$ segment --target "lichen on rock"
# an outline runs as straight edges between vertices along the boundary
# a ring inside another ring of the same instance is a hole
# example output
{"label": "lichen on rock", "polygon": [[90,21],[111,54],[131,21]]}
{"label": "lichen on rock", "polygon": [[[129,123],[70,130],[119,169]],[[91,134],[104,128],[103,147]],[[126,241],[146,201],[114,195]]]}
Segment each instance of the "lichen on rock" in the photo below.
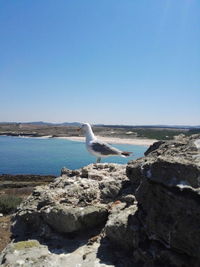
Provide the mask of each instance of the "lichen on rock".
{"label": "lichen on rock", "polygon": [[38,247],[40,245],[38,241],[36,240],[29,240],[25,241],[21,241],[13,244],[13,248],[16,250],[20,250],[29,249],[34,247]]}

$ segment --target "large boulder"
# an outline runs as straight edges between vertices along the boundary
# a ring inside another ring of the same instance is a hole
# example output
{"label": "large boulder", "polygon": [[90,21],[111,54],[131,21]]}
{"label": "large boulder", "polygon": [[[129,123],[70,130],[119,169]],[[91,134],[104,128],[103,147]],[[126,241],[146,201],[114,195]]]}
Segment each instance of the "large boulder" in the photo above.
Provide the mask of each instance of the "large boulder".
{"label": "large boulder", "polygon": [[123,195],[123,188],[126,188],[126,184],[128,180],[125,173],[125,165],[111,164],[92,164],[79,170],[73,170],[63,169],[61,177],[56,178],[56,181],[47,186],[41,186],[36,188],[30,197],[29,197],[22,203],[13,219],[13,232],[16,239],[22,237],[22,233],[27,234],[31,237],[38,235],[38,236],[48,238],[51,229],[52,230],[58,233],[67,233],[80,232],[83,230],[88,229],[92,230],[94,228],[105,223],[108,216],[109,205]]}
{"label": "large boulder", "polygon": [[177,266],[200,266],[200,232],[199,232],[200,218],[200,135],[195,135],[190,137],[182,137],[172,141],[160,142],[149,149],[145,158],[130,162],[127,167],[127,174],[132,184],[138,204],[138,209],[137,216],[147,237],[146,244],[146,249],[141,249],[142,245],[135,247],[134,256],[139,251],[142,256],[141,250],[148,255],[148,260],[154,267],[156,263],[163,262]]}
{"label": "large boulder", "polygon": [[[9,244],[6,249],[2,252],[0,260],[0,265],[12,267],[17,266],[70,266],[68,267],[77,266],[89,267],[98,266],[115,266],[116,258],[115,251],[112,249],[108,240],[104,240],[104,233],[103,228],[111,211],[113,203],[120,201],[125,206],[134,203],[134,196],[130,194],[129,186],[130,182],[126,175],[126,166],[121,164],[92,164],[78,170],[70,170],[66,168],[62,169],[60,177],[56,178],[54,182],[48,185],[36,187],[33,192],[19,207],[13,218],[12,233],[13,231],[13,243]],[[130,258],[126,259],[127,264],[125,264],[123,253],[116,257],[123,262],[124,266],[129,266]],[[29,241],[25,240],[33,239]]]}
{"label": "large boulder", "polygon": [[67,207],[63,204],[59,204],[54,207],[49,208],[49,207],[46,208],[42,210],[41,214],[44,221],[56,231],[60,233],[67,233],[76,232],[85,229],[89,229],[95,226],[101,225],[101,224],[105,223],[108,215],[108,211],[107,211],[106,207],[98,205],[94,205],[83,207]]}

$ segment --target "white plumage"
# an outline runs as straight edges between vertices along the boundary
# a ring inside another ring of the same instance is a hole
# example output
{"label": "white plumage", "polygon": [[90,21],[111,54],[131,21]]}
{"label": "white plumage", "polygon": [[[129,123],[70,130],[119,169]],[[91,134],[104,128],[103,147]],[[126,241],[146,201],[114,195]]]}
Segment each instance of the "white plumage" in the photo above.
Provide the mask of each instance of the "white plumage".
{"label": "white plumage", "polygon": [[120,151],[119,149],[113,147],[106,143],[101,141],[96,138],[89,123],[83,123],[80,129],[82,130],[86,138],[86,147],[89,152],[96,157],[97,157],[97,162],[100,162],[102,157],[115,156],[120,156],[125,157],[130,156],[131,152]]}

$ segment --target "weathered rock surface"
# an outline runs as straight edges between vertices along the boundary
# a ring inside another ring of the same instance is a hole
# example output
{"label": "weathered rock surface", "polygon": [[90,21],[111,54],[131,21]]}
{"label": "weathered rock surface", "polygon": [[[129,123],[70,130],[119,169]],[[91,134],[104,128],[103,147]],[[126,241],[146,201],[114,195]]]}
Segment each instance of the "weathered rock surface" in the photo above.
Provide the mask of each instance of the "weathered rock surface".
{"label": "weathered rock surface", "polygon": [[[177,138],[176,140],[154,144],[146,153],[147,157],[129,163],[127,167],[127,174],[132,183],[133,189],[136,190],[136,198],[138,202],[138,208],[137,217],[141,224],[141,229],[146,235],[148,242],[146,242],[147,247],[145,251],[149,259],[143,260],[152,264],[152,266],[165,262],[166,266],[193,266],[200,266],[200,204],[200,145],[200,135],[196,135],[189,138]],[[135,253],[140,250],[141,254],[141,245],[135,248]],[[139,240],[143,239],[139,236]]]}
{"label": "weathered rock surface", "polygon": [[41,214],[44,221],[45,222],[55,230],[60,233],[69,233],[78,231],[86,228],[87,229],[91,228],[100,224],[100,225],[106,221],[108,212],[106,208],[106,207],[97,206],[75,207],[66,207],[65,205],[61,204],[55,207],[44,209],[42,210]]}
{"label": "weathered rock surface", "polygon": [[92,164],[80,170],[73,171],[65,170],[64,174],[48,186],[37,187],[29,198],[21,204],[17,212],[13,228],[16,239],[19,234],[20,239],[22,231],[26,234],[33,231],[35,235],[44,236],[49,235],[49,227],[53,230],[60,233],[70,233],[80,231],[86,229],[91,229],[99,225],[105,224],[108,216],[109,203],[116,200],[120,195],[125,187],[128,180],[125,174],[125,165],[109,164]]}
{"label": "weathered rock surface", "polygon": [[[115,164],[92,164],[79,170],[70,170],[64,167],[61,172],[61,177],[56,178],[54,182],[48,185],[37,187],[33,192],[20,206],[13,219],[13,225],[12,230],[15,243],[9,245],[2,253],[1,263],[5,266],[66,266],[70,267],[79,266],[91,267],[96,266],[114,266],[114,263],[118,257],[119,266],[124,266],[126,255],[116,257],[114,249],[113,252],[109,243],[102,231],[112,207],[113,202],[118,201],[126,206],[134,202],[134,196],[130,194],[130,183],[126,175],[126,166]],[[26,239],[32,239],[31,243],[36,244],[32,247],[27,247]],[[23,245],[24,243],[25,247],[19,250],[17,248]],[[127,263],[129,265],[130,260],[128,258]]]}
{"label": "weathered rock surface", "polygon": [[43,267],[45,263],[49,265],[47,266],[52,266],[51,261],[52,263],[52,257],[51,257],[47,247],[40,244],[38,241],[34,240],[27,240],[29,241],[24,241],[16,243],[12,243],[8,245],[4,252],[5,254],[1,256],[0,260],[2,264],[1,266],[27,266],[25,267],[32,266],[41,266],[42,260],[43,262]]}
{"label": "weathered rock surface", "polygon": [[[109,217],[105,227],[105,232],[107,237],[116,245],[123,246],[123,248],[127,250],[127,251],[131,251],[132,248],[133,250],[133,242],[135,235],[135,229],[131,227],[132,222],[131,221],[131,216],[129,215],[134,215],[137,210],[137,206],[133,205],[127,208],[124,208],[123,203],[121,207],[115,207]],[[119,206],[121,205],[116,205]]]}
{"label": "weathered rock surface", "polygon": [[[0,259],[1,266],[56,266],[80,266],[91,267],[98,266],[137,267],[172,266],[179,267],[200,266],[200,146],[200,134],[189,137],[178,137],[173,141],[157,142],[146,151],[146,156],[135,161],[130,161],[127,166],[114,164],[92,164],[79,170],[62,169],[61,176],[48,186],[37,187],[29,198],[21,204],[14,218],[13,228],[14,240],[2,253]],[[33,241],[23,241],[31,238]]]}
{"label": "weathered rock surface", "polygon": [[1,267],[17,267],[21,266],[26,267],[77,267],[92,267],[96,266],[101,267],[109,266],[110,267],[115,267],[109,260],[110,259],[114,258],[114,256],[109,248],[107,244],[101,245],[101,253],[104,253],[104,258],[108,259],[107,261],[103,258],[96,256],[99,252],[100,243],[96,242],[91,245],[87,245],[87,243],[83,243],[72,240],[64,245],[62,249],[57,249],[49,250],[48,246],[40,244],[37,240],[28,240],[9,244],[5,250],[2,253],[0,257]]}

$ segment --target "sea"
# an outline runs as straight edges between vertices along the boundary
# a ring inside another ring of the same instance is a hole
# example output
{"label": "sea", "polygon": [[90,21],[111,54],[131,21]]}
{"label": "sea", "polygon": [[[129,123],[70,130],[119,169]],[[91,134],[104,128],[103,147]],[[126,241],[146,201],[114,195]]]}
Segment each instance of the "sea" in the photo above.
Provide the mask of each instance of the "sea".
{"label": "sea", "polygon": [[[85,146],[84,142],[73,141],[55,138],[42,138],[28,137],[30,138],[22,137],[0,136],[0,174],[26,174],[49,175],[59,175],[62,167],[66,167],[70,169],[77,169],[92,163],[96,162],[96,158],[89,154]],[[103,158],[102,162],[126,164],[129,160],[136,159],[143,156],[148,147],[139,145],[115,144],[113,146],[121,150],[133,152],[133,156],[127,158],[119,157],[111,157]]]}

